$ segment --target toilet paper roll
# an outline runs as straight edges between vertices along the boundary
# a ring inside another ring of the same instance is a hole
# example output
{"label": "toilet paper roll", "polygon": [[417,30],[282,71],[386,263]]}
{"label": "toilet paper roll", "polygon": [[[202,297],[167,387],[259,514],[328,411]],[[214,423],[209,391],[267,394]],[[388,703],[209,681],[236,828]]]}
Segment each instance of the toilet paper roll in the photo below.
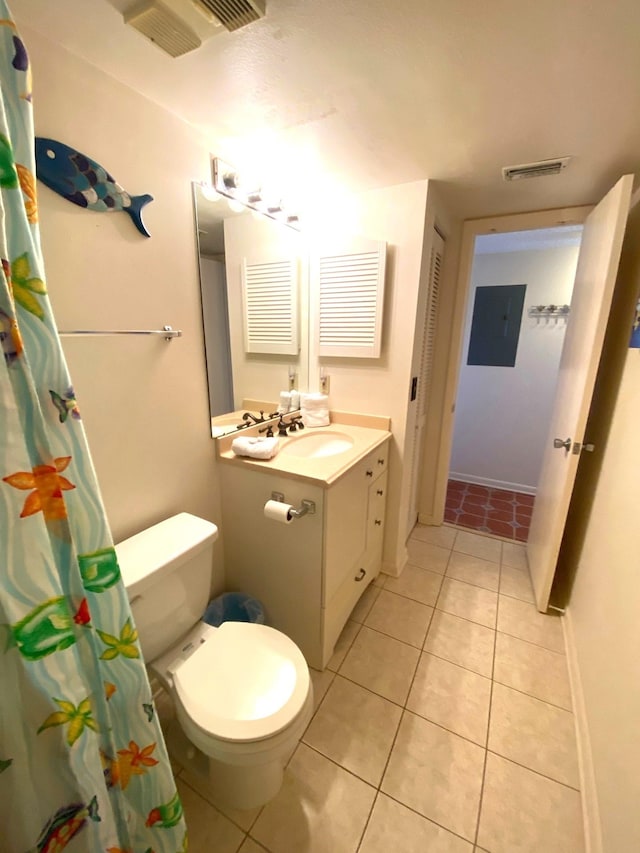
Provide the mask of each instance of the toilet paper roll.
{"label": "toilet paper roll", "polygon": [[294,519],[290,512],[293,508],[292,505],[279,501],[273,500],[269,500],[265,503],[264,510],[264,514],[266,518],[282,523],[287,524],[291,523]]}

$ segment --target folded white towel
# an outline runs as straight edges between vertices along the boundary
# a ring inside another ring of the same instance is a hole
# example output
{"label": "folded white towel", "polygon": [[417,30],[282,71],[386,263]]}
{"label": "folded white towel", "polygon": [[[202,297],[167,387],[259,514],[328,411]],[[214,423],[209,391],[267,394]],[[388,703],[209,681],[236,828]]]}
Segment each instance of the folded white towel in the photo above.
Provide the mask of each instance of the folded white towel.
{"label": "folded white towel", "polygon": [[302,408],[301,411],[302,417],[302,421],[305,427],[321,427],[330,425],[329,409],[309,410]]}
{"label": "folded white towel", "polygon": [[315,392],[317,393],[300,394],[300,404],[302,409],[307,409],[308,411],[315,410],[328,410],[328,395]]}
{"label": "folded white towel", "polygon": [[272,458],[278,452],[279,440],[277,437],[258,437],[242,436],[234,439],[231,445],[231,449],[235,455],[267,460]]}
{"label": "folded white towel", "polygon": [[285,414],[289,412],[291,408],[291,392],[287,391],[282,391],[284,392],[280,392],[279,398],[280,402],[277,410],[279,414]]}
{"label": "folded white towel", "polygon": [[297,411],[300,407],[300,393],[293,389],[290,393],[291,396],[290,411]]}

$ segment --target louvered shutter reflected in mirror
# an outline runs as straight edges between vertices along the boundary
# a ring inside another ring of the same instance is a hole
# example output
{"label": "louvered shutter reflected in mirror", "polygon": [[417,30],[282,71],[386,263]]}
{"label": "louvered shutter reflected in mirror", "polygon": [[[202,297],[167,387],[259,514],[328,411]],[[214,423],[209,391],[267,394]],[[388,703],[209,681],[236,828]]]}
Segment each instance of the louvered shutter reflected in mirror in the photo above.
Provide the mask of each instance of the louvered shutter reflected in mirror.
{"label": "louvered shutter reflected in mirror", "polygon": [[249,353],[298,355],[299,349],[298,261],[294,258],[280,260],[250,263],[244,258],[242,268],[242,287],[245,351]]}
{"label": "louvered shutter reflected in mirror", "polygon": [[386,250],[386,242],[354,238],[349,247],[334,251],[329,247],[324,247],[311,257],[311,273],[315,307],[315,333],[318,355],[367,358],[379,358],[381,349]]}

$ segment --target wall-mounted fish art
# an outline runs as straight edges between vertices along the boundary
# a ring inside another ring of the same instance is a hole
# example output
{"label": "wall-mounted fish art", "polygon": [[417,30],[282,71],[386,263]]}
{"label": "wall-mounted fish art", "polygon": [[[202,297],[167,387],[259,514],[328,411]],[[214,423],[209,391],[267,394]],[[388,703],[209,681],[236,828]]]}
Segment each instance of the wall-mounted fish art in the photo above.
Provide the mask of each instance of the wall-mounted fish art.
{"label": "wall-mounted fish art", "polygon": [[35,144],[37,178],[48,187],[66,199],[77,205],[97,211],[112,212],[122,210],[129,214],[137,229],[146,237],[151,236],[145,227],[141,217],[141,209],[154,198],[148,194],[130,196],[101,165],[74,149],[53,139],[36,137]]}

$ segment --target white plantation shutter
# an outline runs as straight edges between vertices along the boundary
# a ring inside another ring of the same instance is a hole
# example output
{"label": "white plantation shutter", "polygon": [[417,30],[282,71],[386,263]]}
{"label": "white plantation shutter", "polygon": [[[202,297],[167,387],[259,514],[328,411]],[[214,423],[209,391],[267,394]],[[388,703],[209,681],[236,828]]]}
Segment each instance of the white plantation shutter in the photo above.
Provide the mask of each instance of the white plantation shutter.
{"label": "white plantation shutter", "polygon": [[409,509],[407,535],[411,533],[418,516],[418,491],[422,466],[424,434],[432,380],[434,350],[441,285],[442,266],[445,244],[443,238],[435,230],[432,237],[433,242],[430,260],[430,268],[427,299],[422,320],[417,388],[414,419],[407,458],[410,462]]}
{"label": "white plantation shutter", "polygon": [[380,357],[386,252],[386,243],[356,237],[350,246],[336,250],[325,247],[311,258],[312,284],[315,298],[316,342],[319,356],[365,357],[375,358]]}
{"label": "white plantation shutter", "polygon": [[417,403],[418,416],[422,418],[426,415],[428,399],[431,386],[436,326],[440,294],[441,278],[444,248],[444,241],[436,231],[433,238],[434,242],[431,255],[429,293],[422,336],[420,363],[420,371],[418,384]]}
{"label": "white plantation shutter", "polygon": [[295,258],[249,263],[245,257],[242,264],[242,289],[245,349],[246,353],[277,354],[299,354],[298,286],[298,264]]}

